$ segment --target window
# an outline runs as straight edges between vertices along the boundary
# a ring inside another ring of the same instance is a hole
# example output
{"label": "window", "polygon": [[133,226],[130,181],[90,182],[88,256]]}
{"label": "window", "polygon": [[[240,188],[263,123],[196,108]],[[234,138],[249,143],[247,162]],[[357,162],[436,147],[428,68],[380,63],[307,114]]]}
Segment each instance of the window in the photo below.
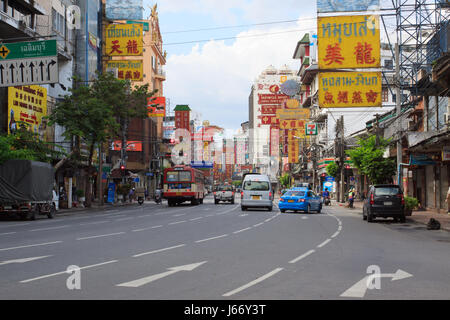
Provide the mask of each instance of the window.
{"label": "window", "polygon": [[284,196],[288,196],[303,197],[305,196],[305,192],[303,191],[289,191],[285,193]]}
{"label": "window", "polygon": [[392,70],[393,68],[393,60],[391,59],[388,59],[384,60],[384,67],[387,69]]}
{"label": "window", "polygon": [[263,181],[246,181],[243,188],[244,190],[257,191],[269,191],[269,182]]}
{"label": "window", "polygon": [[59,13],[53,8],[52,9],[52,26],[53,30],[57,32],[63,37],[65,37],[65,26],[66,28],[65,21],[65,17]]}
{"label": "window", "polygon": [[389,90],[387,89],[383,89],[382,92],[382,102],[388,102],[389,100]]}
{"label": "window", "polygon": [[170,182],[174,182],[178,181],[178,172],[168,172],[166,176],[167,181]]}
{"label": "window", "polygon": [[401,194],[401,190],[399,188],[395,187],[378,187],[380,188],[375,188],[375,196],[391,196],[399,194]]}
{"label": "window", "polygon": [[192,172],[186,171],[183,171],[179,172],[179,181],[191,181],[192,178],[191,173]]}
{"label": "window", "polygon": [[226,185],[228,186],[220,186],[218,187],[218,191],[232,191],[233,189],[231,185]]}

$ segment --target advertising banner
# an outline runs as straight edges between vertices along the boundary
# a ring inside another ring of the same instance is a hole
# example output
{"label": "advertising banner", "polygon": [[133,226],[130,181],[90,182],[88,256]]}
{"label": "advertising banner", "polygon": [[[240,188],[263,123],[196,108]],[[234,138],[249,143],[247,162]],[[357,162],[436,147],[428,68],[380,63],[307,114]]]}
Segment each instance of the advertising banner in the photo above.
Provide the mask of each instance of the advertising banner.
{"label": "advertising banner", "polygon": [[306,124],[306,120],[281,120],[280,123],[280,129],[301,129],[297,131],[303,131],[304,134]]}
{"label": "advertising banner", "polygon": [[381,91],[382,87],[381,72],[330,72],[326,73],[319,73],[319,108],[356,107],[381,107]]}
{"label": "advertising banner", "polygon": [[[127,146],[126,150],[129,151],[134,151],[141,152],[142,150],[142,141],[127,141]],[[113,144],[113,148],[111,148],[115,151],[120,151],[122,148],[122,141],[118,140],[115,140]]]}
{"label": "advertising banner", "polygon": [[106,45],[106,55],[111,56],[143,56],[143,24],[109,24],[106,28],[106,37],[105,41]]}
{"label": "advertising banner", "polygon": [[8,87],[8,134],[14,133],[19,127],[18,121],[23,121],[29,126],[29,130],[39,134],[42,140],[46,129],[46,124],[42,122],[42,117],[47,115],[47,89],[43,87],[35,85],[28,86]]}
{"label": "advertising banner", "polygon": [[354,68],[375,68],[380,67],[380,25],[378,16],[370,15],[362,15],[360,16],[346,16],[318,17],[318,51],[319,69]]}
{"label": "advertising banner", "polygon": [[318,128],[316,123],[308,123],[306,126],[306,135],[317,135],[318,133]]}
{"label": "advertising banner", "polygon": [[264,105],[262,106],[261,107],[261,113],[264,115],[276,115],[277,109],[281,109],[281,106],[273,106],[269,105],[269,106]]}
{"label": "advertising banner", "polygon": [[111,60],[106,63],[106,69],[116,69],[118,70],[117,74],[117,78],[121,80],[129,79],[131,81],[143,81],[143,60],[120,60],[113,61],[115,60]]}
{"label": "advertising banner", "polygon": [[262,116],[261,119],[261,124],[264,125],[277,125],[281,122],[278,121],[280,120],[275,117],[277,116]]}
{"label": "advertising banner", "polygon": [[282,94],[258,94],[258,104],[263,105],[282,105],[288,98],[289,100],[289,96]]}
{"label": "advertising banner", "polygon": [[280,109],[276,111],[277,116],[280,120],[301,119],[308,119],[310,116],[310,110],[307,108],[300,108],[296,109]]}
{"label": "advertising banner", "polygon": [[380,0],[317,0],[317,13],[338,12],[350,12],[365,11],[380,10]]}
{"label": "advertising banner", "polygon": [[105,9],[106,17],[111,20],[128,20],[126,19],[135,20],[143,20],[143,14],[144,10],[143,5],[143,0],[106,0]]}
{"label": "advertising banner", "polygon": [[155,98],[148,98],[148,105],[147,105],[149,113],[148,114],[149,117],[165,117],[166,99],[165,97],[157,97]]}
{"label": "advertising banner", "polygon": [[290,130],[288,134],[288,162],[291,163],[298,163],[299,155],[299,140],[294,137],[297,136],[298,138],[298,130]]}

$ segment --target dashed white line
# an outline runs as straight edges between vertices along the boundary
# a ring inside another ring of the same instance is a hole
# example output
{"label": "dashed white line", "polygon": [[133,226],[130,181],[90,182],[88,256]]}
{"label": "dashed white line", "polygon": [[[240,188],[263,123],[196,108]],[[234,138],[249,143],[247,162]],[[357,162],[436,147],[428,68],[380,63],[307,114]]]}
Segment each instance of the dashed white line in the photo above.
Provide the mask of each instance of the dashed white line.
{"label": "dashed white line", "polygon": [[175,214],[174,217],[177,217],[185,215],[187,213],[184,213],[180,214]]}
{"label": "dashed white line", "polygon": [[177,224],[184,223],[187,221],[185,220],[181,221],[179,221],[170,223],[167,225],[173,225]]}
{"label": "dashed white line", "polygon": [[154,226],[145,228],[132,230],[132,232],[136,232],[148,230],[153,229],[160,228],[164,226],[162,225],[156,225],[158,226]]}
{"label": "dashed white line", "polygon": [[[42,279],[54,276],[63,274],[67,274],[67,271],[61,271],[63,272],[59,272],[42,276],[30,279],[20,281],[20,283],[26,283]],[[109,261],[97,264],[81,267],[80,266],[80,270],[83,269],[93,268],[95,267],[104,265],[116,262],[119,260],[112,260],[110,261]]]}
{"label": "dashed white line", "polygon": [[263,225],[263,223],[260,223],[253,225],[253,227],[257,227]]}
{"label": "dashed white line", "polygon": [[15,234],[17,232],[10,232],[6,233],[1,233],[0,236],[5,235]]}
{"label": "dashed white line", "polygon": [[138,218],[149,217],[150,215],[151,214],[147,214],[145,215],[140,215],[136,217]]}
{"label": "dashed white line", "polygon": [[302,255],[288,262],[292,264],[297,262],[306,257],[315,252],[315,250],[309,250],[309,251]]}
{"label": "dashed white line", "polygon": [[133,219],[133,217],[126,217],[128,218],[123,218],[117,219],[114,221],[123,221]]}
{"label": "dashed white line", "polygon": [[319,248],[323,247],[324,246],[329,242],[332,240],[330,239],[325,240],[324,242],[317,246]]}
{"label": "dashed white line", "polygon": [[225,235],[222,235],[214,237],[204,239],[195,241],[197,243],[203,242],[216,239],[221,238],[228,236],[228,234],[223,234]]}
{"label": "dashed white line", "polygon": [[78,224],[81,226],[86,225],[92,225],[105,223],[110,222],[110,220],[106,220],[104,221],[91,222],[87,223],[82,223]]}
{"label": "dashed white line", "polygon": [[125,232],[119,232],[117,233],[113,233],[109,234],[99,235],[87,237],[78,238],[75,240],[84,240],[96,238],[112,236],[123,234],[125,234]]}
{"label": "dashed white line", "polygon": [[301,217],[301,219],[306,220],[309,218],[307,217]]}
{"label": "dashed white line", "polygon": [[42,231],[51,230],[65,228],[69,226],[67,225],[62,225],[64,226],[51,227],[45,228],[41,228],[29,230],[31,232],[38,231]]}
{"label": "dashed white line", "polygon": [[282,268],[276,268],[276,269],[270,272],[265,275],[260,277],[249,283],[227,293],[223,294],[224,297],[228,297],[246,289],[259,283],[274,275],[284,269]]}
{"label": "dashed white line", "polygon": [[205,217],[210,217],[214,215],[212,214],[208,214],[210,215],[206,215]]}
{"label": "dashed white line", "polygon": [[199,217],[197,218],[189,219],[189,221],[195,221],[201,219],[203,219],[203,217]]}
{"label": "dashed white line", "polygon": [[246,231],[251,229],[253,227],[249,227],[233,232],[233,234],[235,234]]}
{"label": "dashed white line", "polygon": [[16,249],[32,247],[39,246],[49,245],[53,244],[62,243],[62,241],[53,241],[55,242],[51,242],[38,244],[27,245],[15,247],[5,248],[1,248],[0,251],[4,251]]}
{"label": "dashed white line", "polygon": [[175,246],[159,249],[148,252],[141,253],[139,254],[133,255],[133,257],[140,257],[145,255],[154,254],[152,253],[157,253],[170,250],[173,249],[185,246],[185,244],[183,244]]}

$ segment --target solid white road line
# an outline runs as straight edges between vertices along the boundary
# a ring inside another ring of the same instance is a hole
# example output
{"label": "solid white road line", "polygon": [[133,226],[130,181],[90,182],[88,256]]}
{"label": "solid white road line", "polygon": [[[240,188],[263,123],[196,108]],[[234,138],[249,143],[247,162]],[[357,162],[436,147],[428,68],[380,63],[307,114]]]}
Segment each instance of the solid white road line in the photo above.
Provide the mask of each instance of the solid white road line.
{"label": "solid white road line", "polygon": [[253,227],[257,227],[263,225],[263,223],[260,223],[253,225]]}
{"label": "solid white road line", "polygon": [[41,231],[52,230],[57,229],[64,228],[68,227],[68,225],[65,225],[56,227],[42,228],[29,230],[30,232]]}
{"label": "solid white road line", "polygon": [[62,243],[62,241],[53,241],[55,242],[51,242],[38,244],[27,245],[15,247],[5,248],[1,248],[0,251],[14,250],[15,249],[25,248],[39,246],[49,245],[53,244]]}
{"label": "solid white road line", "polygon": [[175,214],[174,217],[177,217],[182,216],[187,214],[185,213],[181,213],[183,214]]}
{"label": "solid white road line", "polygon": [[181,244],[181,245],[174,246],[166,248],[155,250],[148,252],[137,254],[132,256],[134,257],[138,257],[155,253],[157,253],[170,250],[173,249],[185,246],[185,244]]}
{"label": "solid white road line", "polygon": [[270,219],[266,219],[265,222],[268,222],[272,219],[268,218]]}
{"label": "solid white road line", "polygon": [[330,239],[325,240],[324,242],[317,246],[319,248],[323,247],[324,246],[329,242],[332,240]]}
{"label": "solid white road line", "polygon": [[339,231],[335,232],[331,237],[332,238],[336,237],[339,233]]}
{"label": "solid white road line", "polygon": [[223,294],[224,297],[228,297],[246,289],[259,283],[274,275],[280,271],[284,269],[282,268],[276,268],[276,269],[270,272],[265,275],[260,277],[249,283],[227,293]]}
{"label": "solid white road line", "polygon": [[220,236],[208,238],[196,241],[194,242],[198,243],[202,242],[216,239],[221,238],[228,236],[228,234],[225,234]]}
{"label": "solid white road line", "polygon": [[126,217],[128,218],[123,218],[117,219],[114,221],[123,221],[133,219],[133,217]]}
{"label": "solid white road line", "polygon": [[51,255],[46,255],[48,256],[43,256],[33,257],[27,258],[17,259],[6,261],[0,262],[0,265],[14,264],[23,263],[29,262],[41,259],[53,256]]}
{"label": "solid white road line", "polygon": [[173,225],[187,222],[184,220],[183,221],[179,221],[170,223],[167,225]]}
{"label": "solid white road line", "polygon": [[18,226],[22,226],[30,224],[31,223],[21,223],[23,224],[18,224],[4,225],[0,226],[0,228],[4,228]]}
{"label": "solid white road line", "polygon": [[112,233],[110,234],[99,235],[87,237],[78,238],[75,240],[85,240],[90,239],[103,237],[112,236],[123,234],[125,234],[125,232],[120,232],[116,233]]}
{"label": "solid white road line", "polygon": [[160,225],[156,225],[158,226],[154,226],[145,228],[132,230],[132,232],[136,232],[148,230],[153,229],[159,228],[164,226]]}
{"label": "solid white road line", "polygon": [[189,221],[195,221],[201,219],[203,219],[203,217],[199,217],[197,218],[189,219]]}
{"label": "solid white road line", "polygon": [[315,250],[309,250],[309,251],[302,255],[288,262],[292,264],[297,262],[306,257],[315,252]]}
{"label": "solid white road line", "polygon": [[[20,281],[20,283],[26,283],[42,279],[63,274],[67,274],[67,271],[61,271],[63,272],[59,272],[42,276],[30,279]],[[97,264],[81,267],[80,266],[80,270],[92,268],[99,266],[100,266],[113,263],[119,261],[117,260],[113,260],[109,261]]]}
{"label": "solid white road line", "polygon": [[17,232],[10,232],[6,233],[1,233],[0,236],[5,235],[15,234]]}
{"label": "solid white road line", "polygon": [[106,220],[104,221],[92,222],[86,223],[82,223],[78,224],[81,226],[86,225],[92,225],[105,223],[110,222],[110,220]]}
{"label": "solid white road line", "polygon": [[245,231],[249,230],[253,227],[248,227],[244,229],[243,229],[233,232],[233,234],[235,234]]}

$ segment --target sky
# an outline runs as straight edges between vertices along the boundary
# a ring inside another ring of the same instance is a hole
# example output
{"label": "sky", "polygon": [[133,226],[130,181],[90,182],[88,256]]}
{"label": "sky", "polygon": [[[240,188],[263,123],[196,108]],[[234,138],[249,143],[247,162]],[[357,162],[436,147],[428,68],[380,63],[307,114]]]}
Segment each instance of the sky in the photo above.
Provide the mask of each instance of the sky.
{"label": "sky", "polygon": [[[299,66],[299,61],[292,58],[297,43],[305,33],[315,30],[316,0],[286,0],[282,1],[264,0],[168,0],[162,1],[144,0],[145,18],[149,15],[151,6],[157,3],[159,20],[163,41],[163,50],[167,50],[166,77],[164,84],[164,94],[169,100],[171,110],[178,104],[188,104],[192,109],[201,114],[203,120],[230,130],[238,129],[241,123],[248,120],[248,99],[253,81],[270,65],[279,68],[286,64],[296,71]],[[203,42],[181,44],[188,41],[207,40]],[[238,37],[238,39],[214,40],[231,37]],[[248,37],[268,33],[272,35]],[[292,21],[282,23],[271,23],[280,21]],[[253,24],[270,23],[262,26]],[[228,27],[224,29],[212,29],[219,27]],[[199,29],[211,30],[193,31]]]}

